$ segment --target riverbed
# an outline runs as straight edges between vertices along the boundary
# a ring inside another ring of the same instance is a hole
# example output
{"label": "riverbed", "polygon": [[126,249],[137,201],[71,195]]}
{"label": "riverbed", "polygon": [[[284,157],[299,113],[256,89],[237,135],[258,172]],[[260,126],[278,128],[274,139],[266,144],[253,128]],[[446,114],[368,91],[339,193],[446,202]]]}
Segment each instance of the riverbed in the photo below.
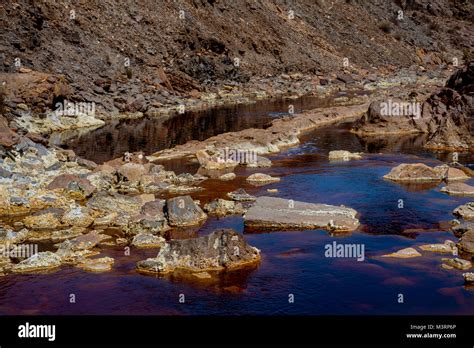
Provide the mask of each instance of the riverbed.
{"label": "riverbed", "polygon": [[[446,195],[439,191],[443,184],[415,185],[400,185],[381,178],[399,163],[420,162],[432,165],[449,160],[451,154],[428,152],[422,148],[423,139],[419,137],[399,137],[374,141],[364,140],[349,132],[350,124],[344,123],[315,130],[303,136],[300,145],[271,156],[273,167],[253,169],[238,167],[235,171],[237,179],[227,182],[211,179],[200,184],[206,190],[191,195],[203,204],[215,198],[226,198],[226,193],[241,187],[256,196],[267,195],[300,201],[344,205],[358,210],[361,226],[355,232],[334,235],[322,230],[290,231],[245,231],[242,216],[220,218],[210,217],[201,227],[173,232],[172,238],[191,238],[210,233],[217,228],[232,228],[243,234],[249,244],[262,250],[262,261],[257,267],[223,274],[212,282],[184,280],[173,276],[144,276],[135,271],[136,262],[156,255],[157,251],[132,249],[129,256],[124,254],[123,247],[104,247],[101,255],[116,258],[112,272],[96,274],[65,266],[53,274],[11,275],[0,278],[0,314],[124,314],[195,315],[223,314],[228,315],[258,314],[265,315],[295,314],[308,315],[352,314],[474,314],[474,291],[464,286],[462,271],[441,269],[442,254],[426,252],[414,259],[392,259],[379,256],[407,247],[450,240],[458,241],[449,230],[449,221],[453,219],[452,210],[471,199]],[[176,123],[174,140],[156,140],[155,135],[136,137],[141,119],[129,127],[136,141],[124,141],[124,135],[110,141],[118,145],[118,150],[104,149],[100,142],[86,147],[86,139],[70,144],[81,156],[101,162],[122,152],[142,150],[148,153],[186,141],[191,137],[206,138],[218,132],[236,130],[231,117],[227,128],[225,113],[213,132],[179,136],[180,125]],[[325,246],[334,242],[364,245],[365,259],[325,257]],[[270,110],[257,109],[242,116],[248,126],[263,127],[273,118],[286,113],[288,101]],[[246,183],[245,178],[257,171],[280,177],[280,182],[257,188]],[[366,153],[362,160],[328,162],[327,152],[338,149]],[[166,168],[174,171],[195,173],[200,165],[196,163],[175,160],[164,162]],[[474,161],[473,155],[459,155],[459,162],[472,168]],[[95,134],[99,140],[108,136],[99,129]],[[70,303],[70,294],[75,294],[75,303]],[[202,123],[203,130],[211,126]],[[278,189],[272,194],[266,189]],[[466,183],[474,184],[473,178]],[[296,111],[304,109],[303,104]]]}

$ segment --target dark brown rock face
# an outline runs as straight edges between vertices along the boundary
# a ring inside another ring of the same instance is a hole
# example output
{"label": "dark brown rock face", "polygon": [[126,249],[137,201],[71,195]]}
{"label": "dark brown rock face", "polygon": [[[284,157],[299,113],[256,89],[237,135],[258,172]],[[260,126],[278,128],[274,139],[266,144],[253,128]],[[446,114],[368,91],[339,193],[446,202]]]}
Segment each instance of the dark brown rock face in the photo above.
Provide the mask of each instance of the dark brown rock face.
{"label": "dark brown rock face", "polygon": [[440,92],[431,96],[423,105],[423,117],[431,117],[428,126],[429,139],[428,137],[427,148],[436,148],[474,149],[474,143],[474,61],[471,61],[468,65],[454,73]]}
{"label": "dark brown rock face", "polygon": [[[410,113],[411,108],[416,110],[417,104],[411,105],[409,100],[381,100],[373,102],[364,116],[354,124],[353,131],[363,136],[390,134],[427,133],[426,147],[436,149],[444,149],[469,150],[474,148],[474,85],[473,81],[474,71],[474,61],[472,61],[463,68],[457,71],[450,77],[445,86],[437,93],[431,95],[420,107],[419,114]],[[385,105],[390,105],[388,114],[384,109]],[[399,109],[398,105],[407,106]]]}
{"label": "dark brown rock face", "polygon": [[[353,131],[359,134],[364,135],[396,134],[403,133],[422,133],[426,132],[427,128],[425,120],[421,119],[420,115],[413,114],[409,108],[413,106],[413,101],[396,99],[388,99],[386,100],[378,100],[371,103],[366,114],[362,116],[359,120],[354,123]],[[406,106],[406,112],[398,107]]]}
{"label": "dark brown rock face", "polygon": [[198,238],[181,240],[172,240],[163,246],[156,257],[141,261],[136,265],[139,271],[150,273],[167,273],[179,270],[190,272],[221,271],[239,268],[256,263],[260,260],[260,251],[246,243],[242,235],[231,229],[224,229],[215,231],[209,235]]}

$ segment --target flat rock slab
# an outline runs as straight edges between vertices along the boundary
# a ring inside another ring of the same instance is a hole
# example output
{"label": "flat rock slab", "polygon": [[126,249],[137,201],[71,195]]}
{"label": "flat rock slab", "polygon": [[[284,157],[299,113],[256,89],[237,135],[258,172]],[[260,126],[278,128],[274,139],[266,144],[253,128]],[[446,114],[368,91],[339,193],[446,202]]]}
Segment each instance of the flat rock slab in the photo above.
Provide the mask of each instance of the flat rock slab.
{"label": "flat rock slab", "polygon": [[463,183],[455,182],[457,183],[451,183],[441,189],[441,192],[444,192],[451,195],[470,196],[474,196],[474,186],[473,186]]}
{"label": "flat rock slab", "polygon": [[359,221],[356,217],[357,212],[353,209],[345,207],[294,201],[280,198],[263,196],[257,198],[255,205],[248,210],[244,217],[246,227],[253,229],[258,228],[274,230],[289,229],[317,229],[322,228],[334,231],[354,231],[359,225]]}
{"label": "flat rock slab", "polygon": [[407,258],[419,257],[422,256],[416,249],[409,247],[410,248],[406,248],[396,251],[396,252],[384,255],[381,256],[383,257],[402,258],[404,259]]}

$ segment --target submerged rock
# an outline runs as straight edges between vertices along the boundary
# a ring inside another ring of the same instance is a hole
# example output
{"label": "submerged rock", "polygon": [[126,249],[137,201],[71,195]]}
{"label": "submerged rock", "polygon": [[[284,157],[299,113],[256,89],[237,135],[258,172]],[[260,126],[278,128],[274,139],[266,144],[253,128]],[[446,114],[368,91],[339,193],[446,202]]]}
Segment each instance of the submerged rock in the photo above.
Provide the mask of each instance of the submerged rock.
{"label": "submerged rock", "polygon": [[255,173],[251,175],[245,180],[254,185],[259,186],[277,182],[279,182],[281,179],[277,177],[273,177],[269,175],[261,173]]}
{"label": "submerged rock", "polygon": [[261,156],[257,156],[256,161],[250,161],[245,163],[247,167],[252,168],[272,167],[272,163],[271,160],[265,157]]}
{"label": "submerged rock", "polygon": [[348,151],[344,150],[335,150],[329,152],[329,160],[339,160],[348,161],[352,159],[362,159],[362,155],[359,153],[352,153]]}
{"label": "submerged rock", "polygon": [[77,267],[90,272],[99,272],[110,271],[115,261],[113,258],[107,257],[102,257],[104,258],[90,259],[85,259],[81,261],[77,264]]}
{"label": "submerged rock", "polygon": [[276,230],[281,229],[316,229],[323,228],[332,231],[354,231],[359,225],[359,221],[356,217],[357,212],[355,210],[341,206],[335,206],[323,204],[317,204],[295,201],[279,198],[262,196],[257,198],[255,205],[248,210],[244,217],[246,227],[253,228],[260,228]]}
{"label": "submerged rock", "polygon": [[210,214],[219,216],[223,216],[236,214],[241,215],[245,213],[245,209],[243,207],[241,203],[235,203],[237,202],[221,199],[216,199],[211,202],[204,205],[204,210]]}
{"label": "submerged rock", "polygon": [[438,252],[441,253],[453,253],[457,252],[456,245],[455,247],[455,242],[449,240],[445,240],[444,244],[428,244],[419,246],[420,249],[424,251]]}
{"label": "submerged rock", "polygon": [[456,183],[451,183],[446,186],[441,188],[441,192],[443,192],[451,195],[470,196],[474,196],[474,186],[469,185],[464,183],[460,183],[458,182]]}
{"label": "submerged rock", "polygon": [[137,270],[148,273],[168,273],[179,270],[189,272],[223,271],[236,269],[250,265],[256,264],[260,259],[260,251],[246,243],[242,235],[230,229],[222,229],[205,236],[193,239],[177,240],[172,240],[163,246],[156,257],[138,262]]}
{"label": "submerged rock", "polygon": [[467,220],[474,220],[474,201],[473,201],[460,206],[454,209],[453,214]]}
{"label": "submerged rock", "polygon": [[208,218],[207,216],[202,210],[199,206],[197,206],[190,196],[180,196],[166,200],[166,212],[168,220],[170,226],[179,227],[191,226],[199,224]]}
{"label": "submerged rock", "polygon": [[139,248],[157,248],[161,247],[165,244],[166,240],[162,237],[153,235],[154,234],[148,233],[140,233],[136,235],[135,235],[133,239],[131,244],[136,247]]}
{"label": "submerged rock", "polygon": [[226,181],[234,180],[236,178],[236,174],[234,173],[226,173],[228,174],[224,174],[220,176],[219,175],[219,180]]}
{"label": "submerged rock", "polygon": [[53,269],[59,267],[61,264],[61,258],[53,252],[48,251],[35,254],[28,258],[13,266],[12,271],[15,273],[20,273],[33,272]]}
{"label": "submerged rock", "polygon": [[242,188],[240,188],[235,191],[227,193],[227,196],[233,200],[236,201],[255,201],[256,199],[256,197],[249,194]]}
{"label": "submerged rock", "polygon": [[470,261],[458,258],[450,259],[446,258],[442,258],[442,260],[443,264],[453,268],[456,268],[462,270],[466,270],[471,268],[472,267],[472,263]]}
{"label": "submerged rock", "polygon": [[404,258],[410,258],[422,256],[416,249],[409,247],[410,248],[406,248],[396,251],[396,252],[384,255],[381,256],[383,257]]}

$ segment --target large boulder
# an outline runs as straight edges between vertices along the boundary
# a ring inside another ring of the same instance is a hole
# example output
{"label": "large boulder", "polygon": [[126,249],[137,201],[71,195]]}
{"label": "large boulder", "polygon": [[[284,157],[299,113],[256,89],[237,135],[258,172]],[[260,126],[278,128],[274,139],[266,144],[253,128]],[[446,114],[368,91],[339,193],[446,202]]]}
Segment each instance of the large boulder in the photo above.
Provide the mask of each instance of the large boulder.
{"label": "large boulder", "polygon": [[169,230],[169,226],[166,218],[164,212],[165,200],[155,200],[146,203],[143,205],[138,215],[131,217],[126,227],[124,227],[124,230],[127,235],[135,235],[141,233],[152,233],[150,234],[160,233]]}
{"label": "large boulder", "polygon": [[460,206],[454,209],[453,214],[457,216],[461,217],[467,220],[474,220],[474,201],[473,201]]}
{"label": "large boulder", "polygon": [[405,182],[422,182],[437,181],[441,181],[442,179],[441,173],[437,170],[426,165],[422,163],[413,163],[407,164],[403,163],[391,169],[389,173],[384,176],[384,178],[394,181]]}
{"label": "large boulder", "polygon": [[[412,105],[416,106],[416,101],[395,99],[385,99],[372,102],[369,107],[367,112],[357,121],[353,125],[352,131],[358,134],[363,135],[399,134],[406,133],[422,133],[427,131],[426,120],[421,119],[420,114],[415,114],[411,112],[407,112]],[[404,107],[403,109],[399,107]]]}
{"label": "large boulder", "polygon": [[197,225],[207,219],[207,216],[202,210],[193,200],[190,196],[179,196],[167,200],[165,209],[168,219],[169,225],[175,227],[181,227]]}
{"label": "large boulder", "polygon": [[421,109],[415,115],[405,112],[384,112],[388,109],[394,111],[396,107],[405,105],[409,106],[415,100],[379,100],[371,103],[367,112],[361,119],[354,123],[352,131],[358,134],[367,136],[391,134],[425,133],[427,137],[425,147],[435,149],[468,150],[474,147],[474,102],[472,95],[474,88],[473,80],[474,72],[474,61],[471,61],[464,67],[453,74],[444,87],[438,92],[431,95],[420,107],[414,103],[412,109]]}
{"label": "large boulder", "polygon": [[193,239],[177,240],[172,240],[163,246],[156,257],[148,259],[144,261],[138,262],[137,267],[139,271],[150,273],[169,273],[174,271],[199,272],[232,270],[255,264],[260,260],[260,250],[247,244],[242,235],[231,229],[222,229],[205,236]]}
{"label": "large boulder", "polygon": [[466,253],[470,255],[474,255],[474,229],[471,229],[463,234],[458,243],[457,246],[460,253]]}
{"label": "large boulder", "polygon": [[474,148],[474,101],[472,97],[474,89],[474,61],[470,61],[467,65],[455,72],[448,80],[445,87],[441,91],[430,96],[423,105],[423,117],[429,117],[428,131],[429,135],[426,146],[433,149],[444,148],[449,148],[463,150],[468,150]]}
{"label": "large boulder", "polygon": [[268,229],[272,230],[287,229],[327,229],[331,231],[354,231],[359,225],[359,221],[356,217],[357,212],[353,209],[341,206],[335,206],[323,204],[318,204],[294,201],[280,198],[262,196],[257,198],[255,205],[249,208],[244,217],[246,227],[252,229]]}

